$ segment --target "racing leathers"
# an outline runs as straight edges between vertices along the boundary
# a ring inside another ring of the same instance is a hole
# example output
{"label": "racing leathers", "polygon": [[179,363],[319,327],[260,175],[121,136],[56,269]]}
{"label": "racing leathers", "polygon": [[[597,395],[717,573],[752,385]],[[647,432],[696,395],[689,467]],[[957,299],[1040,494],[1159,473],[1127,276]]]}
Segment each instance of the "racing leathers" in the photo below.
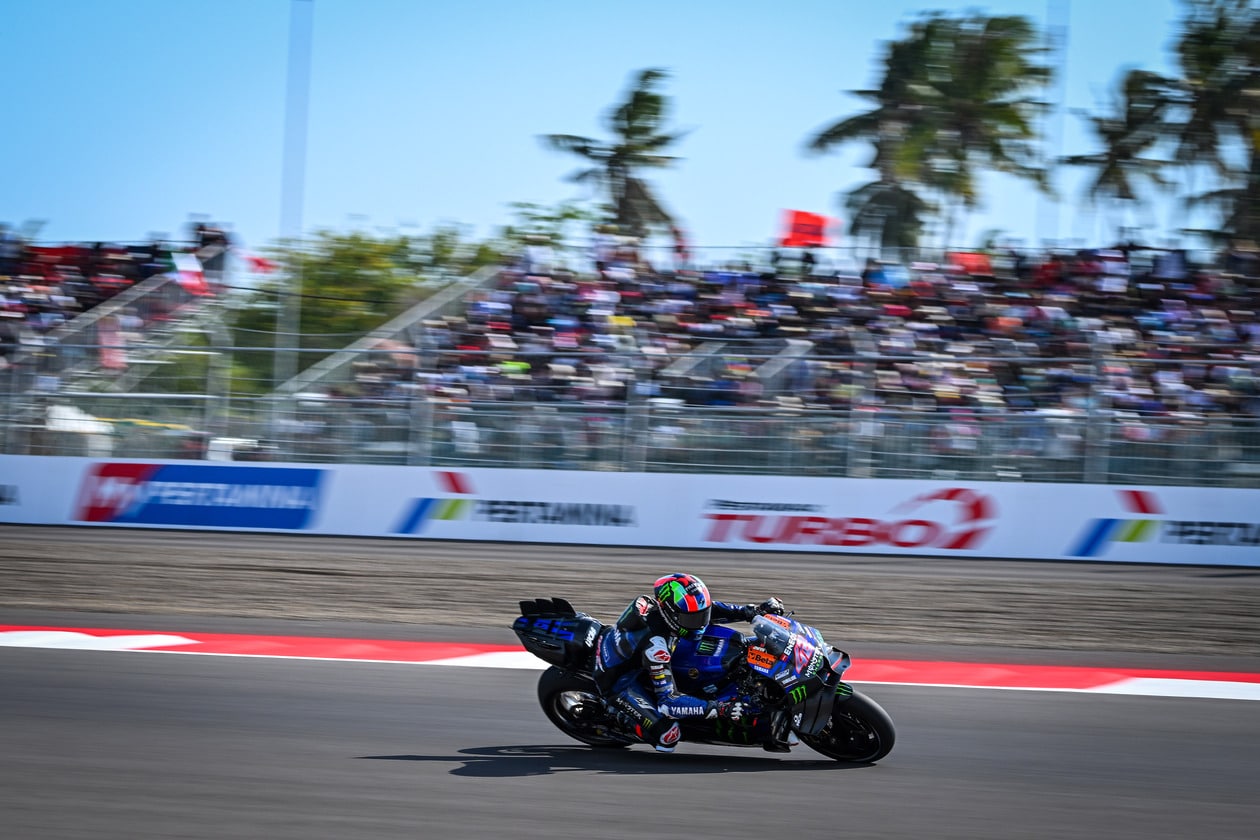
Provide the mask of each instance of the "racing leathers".
{"label": "racing leathers", "polygon": [[[623,717],[638,737],[661,752],[671,752],[680,738],[679,718],[718,716],[733,720],[740,718],[741,710],[739,703],[718,703],[679,693],[674,679],[671,662],[678,635],[666,622],[653,598],[641,595],[626,608],[615,624],[605,629],[597,641],[594,674],[597,685],[609,706]],[[719,624],[740,620],[750,621],[759,608],[753,605],[741,606],[714,601],[710,620]]]}

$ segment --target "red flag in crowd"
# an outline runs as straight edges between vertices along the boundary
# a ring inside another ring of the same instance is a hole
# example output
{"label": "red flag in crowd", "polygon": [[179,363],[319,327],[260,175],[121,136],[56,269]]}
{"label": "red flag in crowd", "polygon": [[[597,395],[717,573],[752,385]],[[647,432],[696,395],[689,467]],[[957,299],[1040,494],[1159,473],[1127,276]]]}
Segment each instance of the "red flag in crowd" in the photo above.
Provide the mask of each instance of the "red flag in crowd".
{"label": "red flag in crowd", "polygon": [[961,267],[964,272],[970,275],[989,276],[993,274],[990,259],[986,254],[973,252],[952,252],[947,255],[947,262]]}
{"label": "red flag in crowd", "polygon": [[828,244],[827,227],[832,220],[823,215],[796,210],[786,210],[784,215],[786,232],[781,241],[781,247],[824,247]]}
{"label": "red flag in crowd", "polygon": [[250,271],[255,273],[268,274],[274,272],[278,267],[277,263],[265,257],[254,255],[247,255],[246,259],[248,263]]}

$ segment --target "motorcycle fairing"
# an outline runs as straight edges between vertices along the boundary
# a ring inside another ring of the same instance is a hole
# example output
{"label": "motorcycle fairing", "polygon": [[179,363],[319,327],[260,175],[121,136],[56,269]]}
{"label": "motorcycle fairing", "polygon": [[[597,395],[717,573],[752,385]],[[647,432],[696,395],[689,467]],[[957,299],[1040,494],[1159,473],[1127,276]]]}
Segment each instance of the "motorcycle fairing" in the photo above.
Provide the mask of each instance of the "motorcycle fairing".
{"label": "motorcycle fairing", "polygon": [[755,671],[773,679],[793,702],[792,711],[795,729],[802,734],[815,734],[826,726],[841,682],[841,674],[848,665],[848,656],[828,645],[816,629],[785,616],[760,616],[753,619],[753,631],[760,643],[749,647],[748,665]]}
{"label": "motorcycle fairing", "polygon": [[603,624],[585,613],[578,613],[562,598],[520,601],[522,615],[514,621],[513,628],[526,650],[552,665],[573,670],[589,671],[596,638]]}
{"label": "motorcycle fairing", "polygon": [[672,667],[676,683],[682,692],[695,696],[714,698],[730,681],[730,668],[732,660],[740,658],[743,650],[742,634],[726,626],[713,624],[708,627],[703,636],[696,640],[680,639],[674,649]]}

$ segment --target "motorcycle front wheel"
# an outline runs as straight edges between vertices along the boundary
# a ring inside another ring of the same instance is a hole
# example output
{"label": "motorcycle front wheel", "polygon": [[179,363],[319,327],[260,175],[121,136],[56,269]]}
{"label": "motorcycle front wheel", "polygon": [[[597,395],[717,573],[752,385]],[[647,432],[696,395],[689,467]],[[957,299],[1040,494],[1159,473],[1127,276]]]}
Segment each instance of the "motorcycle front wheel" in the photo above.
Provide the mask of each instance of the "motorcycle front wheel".
{"label": "motorcycle front wheel", "polygon": [[895,730],[891,718],[875,701],[855,690],[850,698],[836,702],[828,724],[815,735],[801,736],[802,742],[817,752],[839,761],[861,763],[872,763],[885,757],[892,749],[895,742]]}
{"label": "motorcycle front wheel", "polygon": [[614,722],[606,711],[595,685],[590,679],[552,666],[542,673],[538,686],[538,697],[545,715],[559,729],[567,735],[592,747],[613,749],[629,747],[634,741],[618,732]]}

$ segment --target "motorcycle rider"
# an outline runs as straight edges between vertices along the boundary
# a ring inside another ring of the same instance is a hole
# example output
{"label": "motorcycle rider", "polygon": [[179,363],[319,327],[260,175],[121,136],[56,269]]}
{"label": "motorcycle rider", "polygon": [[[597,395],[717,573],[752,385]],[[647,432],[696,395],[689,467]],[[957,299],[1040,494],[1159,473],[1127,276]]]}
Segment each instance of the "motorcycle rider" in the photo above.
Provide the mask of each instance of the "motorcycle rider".
{"label": "motorcycle rider", "polygon": [[[740,606],[712,600],[704,582],[692,575],[674,572],[655,580],[652,596],[639,596],[625,610],[615,624],[605,630],[597,641],[594,672],[596,683],[609,706],[629,722],[635,733],[659,752],[672,753],[681,735],[678,718],[699,717],[739,721],[744,711],[740,701],[712,701],[679,693],[670,664],[676,644],[681,640],[697,641],[711,622],[750,621],[757,615],[786,613],[781,600],[772,597],[760,604]],[[768,744],[767,750],[784,751],[791,742]]]}

